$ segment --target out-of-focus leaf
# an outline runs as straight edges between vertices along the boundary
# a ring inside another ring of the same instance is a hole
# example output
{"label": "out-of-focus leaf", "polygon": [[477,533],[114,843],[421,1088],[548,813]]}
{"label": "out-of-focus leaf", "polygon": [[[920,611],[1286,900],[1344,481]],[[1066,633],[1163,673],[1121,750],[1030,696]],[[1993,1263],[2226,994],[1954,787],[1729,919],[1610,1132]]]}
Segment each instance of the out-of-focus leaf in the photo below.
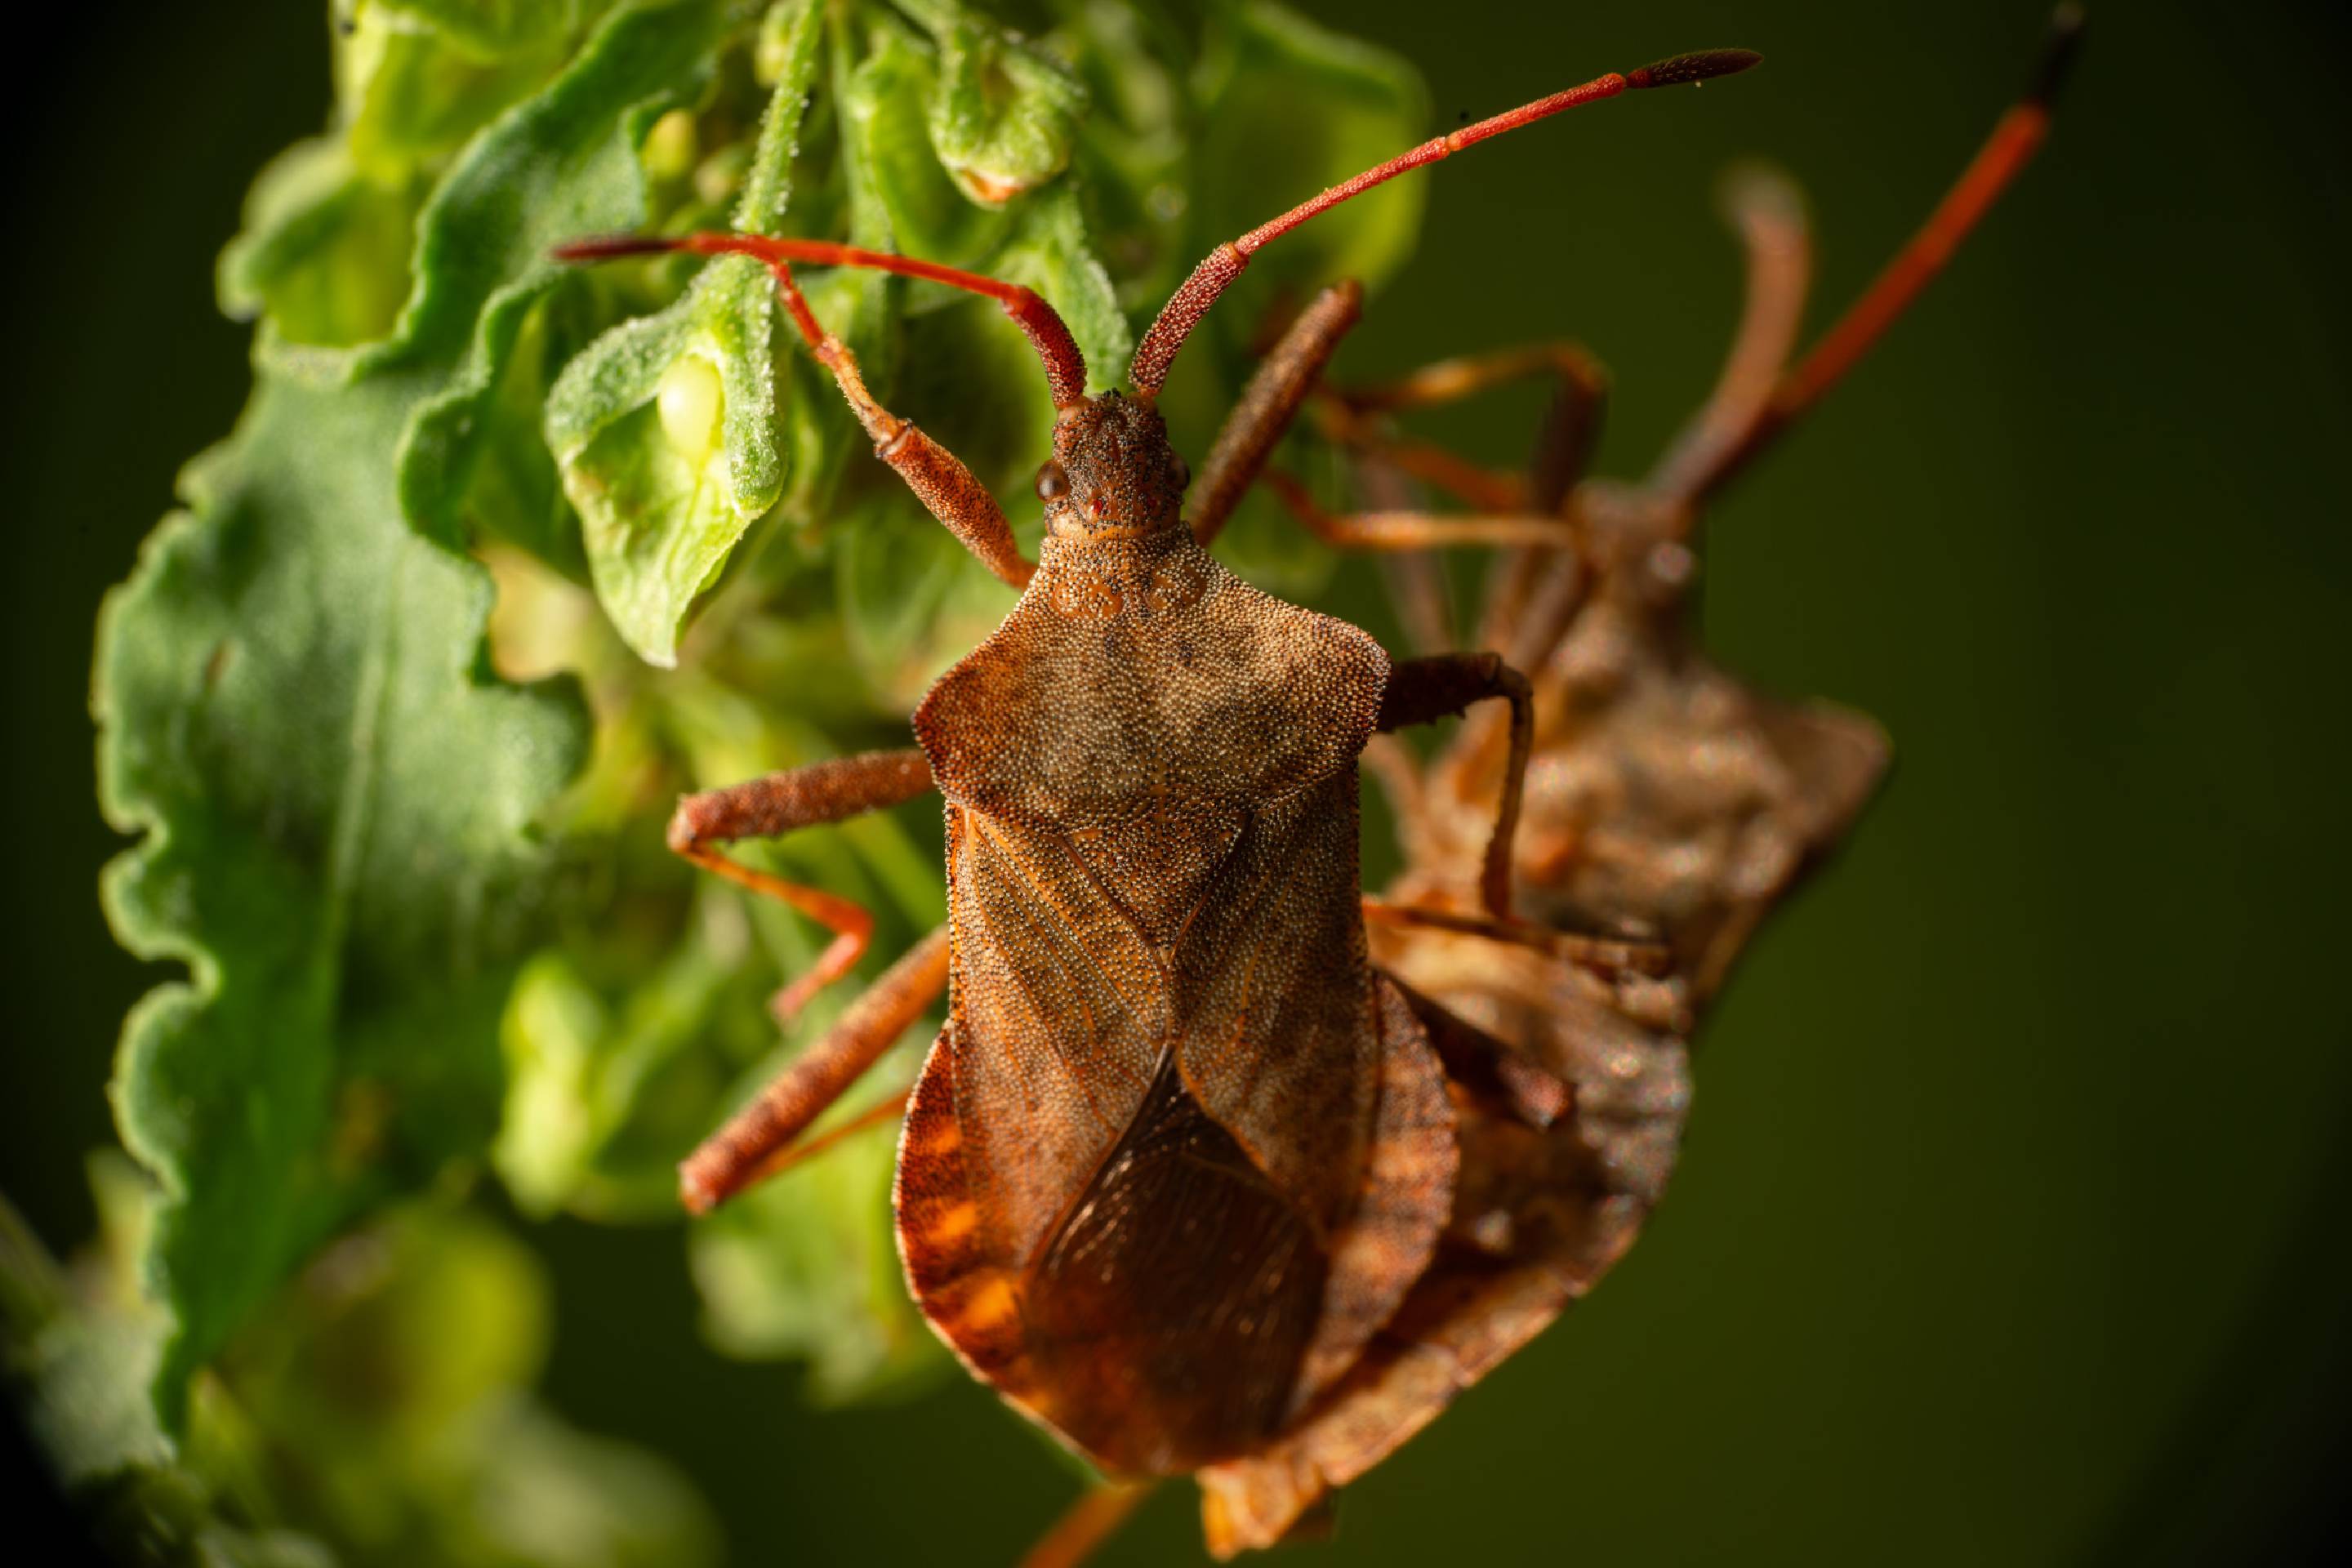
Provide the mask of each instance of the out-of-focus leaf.
{"label": "out-of-focus leaf", "polygon": [[[546,398],[545,428],[566,491],[581,515],[586,558],[597,595],[625,641],[650,664],[670,667],[691,608],[714,584],[750,528],[778,502],[784,484],[775,363],[782,314],[768,271],[748,258],[721,258],[703,269],[678,301],[663,312],[622,322],[572,360]],[[814,4],[782,8],[781,71],[761,131],[761,148],[742,199],[740,226],[754,230],[780,223],[789,202],[791,160],[817,61],[821,13]]]}
{"label": "out-of-focus leaf", "polygon": [[332,1542],[352,1563],[445,1568],[574,1568],[580,1564],[692,1568],[717,1556],[714,1522],[683,1478],[648,1454],[569,1428],[528,1395],[545,1357],[552,1306],[539,1261],[510,1236],[477,1215],[427,1206],[404,1210],[321,1253],[224,1358],[215,1452],[240,1450],[251,1489],[268,1497],[290,1479],[280,1506],[302,1526]]}
{"label": "out-of-focus leaf", "polygon": [[93,702],[101,724],[100,798],[110,823],[143,840],[109,868],[105,902],[119,940],[139,956],[188,963],[192,977],[152,991],[127,1020],[113,1095],[124,1140],[164,1190],[151,1257],[156,1289],[177,1320],[156,1384],[166,1411],[177,1411],[185,1376],[320,1241],[390,1195],[421,1186],[488,1143],[501,1092],[495,1025],[544,866],[531,826],[581,760],[583,715],[564,692],[505,687],[488,677],[480,654],[489,587],[482,569],[417,539],[393,507],[392,454],[415,395],[396,381],[321,387],[267,375],[234,438],[191,468],[184,483],[191,510],[161,526],[101,615]]}
{"label": "out-of-focus leaf", "polygon": [[[911,1387],[947,1367],[947,1356],[908,1299],[891,1233],[889,1196],[897,1151],[887,1129],[856,1135],[814,1160],[736,1199],[692,1228],[689,1257],[710,1339],[725,1352],[746,1358],[793,1358],[808,1363],[811,1396],[822,1403],[838,1404]],[[866,1087],[819,1122],[818,1131],[908,1085],[932,1036],[921,1027],[870,1073]],[[763,1069],[740,1086],[747,1095],[767,1076]]]}
{"label": "out-of-focus leaf", "polygon": [[221,255],[216,283],[223,310],[236,317],[267,316],[275,331],[289,342],[336,347],[368,342],[388,333],[409,289],[408,238],[423,193],[408,185],[384,187],[358,172],[341,139],[322,138],[294,144],[262,171],[247,200],[242,230]]}
{"label": "out-of-focus leaf", "polygon": [[[254,1529],[223,1518],[215,1487],[188,1464],[159,1423],[148,1390],[168,1326],[165,1316],[140,1300],[133,1280],[106,1267],[73,1279],[47,1254],[5,1198],[0,1198],[0,1387],[18,1399],[31,1436],[99,1546],[118,1560],[170,1568],[332,1568],[333,1557],[318,1542],[280,1529]],[[100,1215],[144,1226],[144,1198],[121,1215],[101,1189]],[[135,1254],[136,1237],[104,1237],[110,1254]],[[93,1173],[121,1186],[121,1178],[100,1161]]]}
{"label": "out-of-focus leaf", "polygon": [[394,184],[453,153],[499,112],[538,85],[560,64],[576,25],[598,6],[575,0],[501,0],[493,4],[461,4],[455,0],[352,0],[336,32],[335,72],[350,153],[355,165],[381,184]]}
{"label": "out-of-focus leaf", "polygon": [[1066,67],[954,0],[898,0],[901,8],[929,29],[939,54],[938,78],[929,98],[927,122],[937,161],[973,202],[999,205],[1035,189],[1067,166],[1087,94]]}
{"label": "out-of-focus leaf", "polygon": [[881,17],[876,21],[871,49],[841,88],[843,121],[859,164],[853,176],[869,180],[887,216],[892,247],[950,265],[972,266],[1001,244],[1009,222],[994,203],[978,206],[961,191],[932,144],[928,110],[940,86],[939,61],[911,31]]}
{"label": "out-of-focus leaf", "polygon": [[449,0],[352,0],[335,32],[339,131],[290,148],[265,170],[247,200],[242,230],[220,258],[219,289],[224,308],[235,316],[263,315],[283,342],[336,348],[375,341],[390,331],[411,289],[411,234],[435,175],[479,128],[550,77],[602,0],[512,0],[505,5],[474,5]]}
{"label": "out-of-focus leaf", "polygon": [[470,1528],[448,1556],[460,1568],[702,1568],[722,1558],[719,1527],[708,1507],[676,1468],[639,1447],[584,1433],[530,1403],[518,1401],[483,1428],[471,1452],[441,1473],[449,1489],[449,1507]]}
{"label": "out-of-focus leaf", "polygon": [[518,462],[539,447],[538,421],[500,419],[496,390],[530,313],[566,272],[548,257],[556,243],[583,235],[638,228],[647,221],[646,182],[637,150],[648,128],[667,110],[700,95],[742,7],[715,0],[638,0],[615,8],[554,80],[467,144],[419,218],[415,285],[392,340],[365,351],[352,366],[359,375],[419,369],[447,376],[446,384],[419,409],[400,447],[399,494],[404,511],[420,531],[453,544],[466,540],[468,502],[484,452],[495,443]]}
{"label": "out-of-focus leaf", "polygon": [[1051,37],[1052,47],[1073,60],[1090,103],[1073,153],[1076,179],[1103,262],[1117,280],[1120,306],[1130,312],[1155,312],[1194,262],[1191,219],[1192,104],[1185,85],[1190,54],[1161,19],[1142,5],[1090,3],[1079,7]]}
{"label": "out-of-focus leaf", "polygon": [[583,963],[558,948],[540,954],[518,980],[502,1030],[509,1067],[507,1108],[495,1152],[498,1170],[520,1207],[535,1215],[571,1211],[599,1219],[663,1219],[677,1215],[676,1163],[712,1128],[723,1093],[741,1067],[773,1045],[776,1030],[764,1007],[765,973],[732,891],[709,887],[695,900],[699,917],[652,973],[609,1001]]}
{"label": "out-of-focus leaf", "polygon": [[[1373,164],[1403,152],[1425,136],[1429,111],[1425,87],[1409,62],[1382,49],[1325,29],[1271,0],[1249,0],[1220,10],[1209,35],[1193,88],[1200,104],[1195,239],[1202,253]],[[1405,178],[1357,198],[1265,247],[1210,315],[1223,342],[1240,345],[1261,330],[1269,309],[1297,309],[1317,287],[1349,276],[1375,289],[1409,254],[1425,199],[1426,182]]]}

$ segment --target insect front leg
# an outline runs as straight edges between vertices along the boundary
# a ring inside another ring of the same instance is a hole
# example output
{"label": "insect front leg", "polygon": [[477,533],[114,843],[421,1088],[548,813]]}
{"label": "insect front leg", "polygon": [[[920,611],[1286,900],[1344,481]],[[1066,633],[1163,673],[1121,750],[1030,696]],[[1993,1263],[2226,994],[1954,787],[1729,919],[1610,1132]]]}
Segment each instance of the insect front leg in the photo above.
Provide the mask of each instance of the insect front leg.
{"label": "insect front leg", "polygon": [[893,1118],[902,1110],[908,1095],[902,1091],[832,1133],[794,1149],[792,1142],[877,1060],[931,1005],[947,984],[949,960],[948,932],[942,925],[919,941],[849,1006],[824,1037],[793,1060],[764,1090],[680,1164],[681,1200],[692,1213],[704,1214],[736,1193],[831,1144],[839,1135]]}
{"label": "insect front leg", "polygon": [[911,423],[889,412],[866,390],[856,356],[841,340],[826,332],[815,343],[814,355],[829,371],[875,446],[875,455],[895,469],[923,506],[1000,579],[1015,587],[1024,587],[1036,567],[1021,554],[1001,505],[961,460]]}
{"label": "insect front leg", "polygon": [[1481,878],[1482,900],[1489,915],[1504,921],[1511,919],[1512,854],[1534,731],[1532,691],[1525,676],[1492,653],[1455,653],[1404,660],[1393,665],[1376,721],[1376,730],[1385,732],[1463,713],[1474,701],[1500,697],[1511,704],[1509,747],[1495,825],[1485,856]]}
{"label": "insect front leg", "polygon": [[919,751],[911,748],[832,760],[772,774],[745,784],[682,797],[669,825],[667,840],[673,852],[751,890],[777,900],[818,921],[834,933],[834,939],[812,968],[780,992],[772,1005],[780,1023],[788,1022],[815,992],[854,969],[871,940],[872,920],[867,911],[848,899],[746,866],[724,854],[719,846],[743,839],[776,837],[800,827],[835,822],[910,800],[934,788],[928,763]]}

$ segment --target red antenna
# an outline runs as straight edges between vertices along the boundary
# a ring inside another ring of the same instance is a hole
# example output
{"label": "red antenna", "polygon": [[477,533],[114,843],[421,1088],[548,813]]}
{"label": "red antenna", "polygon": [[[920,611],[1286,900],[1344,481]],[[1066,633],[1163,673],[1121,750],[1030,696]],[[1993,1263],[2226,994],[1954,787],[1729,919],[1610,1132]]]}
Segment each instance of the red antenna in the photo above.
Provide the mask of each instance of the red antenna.
{"label": "red antenna", "polygon": [[1692,83],[1742,71],[1760,62],[1761,56],[1745,49],[1718,49],[1679,55],[1624,74],[1612,73],[1436,138],[1352,178],[1211,252],[1171,298],[1135,352],[1129,379],[1143,396],[1156,396],[1180,348],[1219,295],[1243,271],[1255,250],[1328,209],[1402,174],[1443,159],[1474,144],[1580,105],[1635,90]]}
{"label": "red antenna", "polygon": [[1026,288],[920,259],[826,241],[705,232],[669,238],[625,235],[587,238],[561,245],[551,253],[557,261],[581,262],[641,255],[682,252],[709,256],[742,254],[764,263],[774,276],[790,313],[821,362],[827,363],[828,336],[811,311],[793,273],[792,262],[867,268],[937,282],[993,299],[1028,337],[1042,360],[1056,407],[1066,408],[1085,400],[1086,362],[1066,324],[1044,298]]}

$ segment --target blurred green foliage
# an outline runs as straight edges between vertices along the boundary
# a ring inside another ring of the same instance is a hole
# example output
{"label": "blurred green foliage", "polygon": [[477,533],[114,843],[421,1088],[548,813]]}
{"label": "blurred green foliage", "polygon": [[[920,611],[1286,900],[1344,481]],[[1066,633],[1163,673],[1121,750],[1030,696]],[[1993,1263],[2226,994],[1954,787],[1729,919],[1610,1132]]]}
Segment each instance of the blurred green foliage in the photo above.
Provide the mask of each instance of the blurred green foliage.
{"label": "blurred green foliage", "polygon": [[[24,1365],[76,1490],[115,1486],[124,1530],[168,1493],[168,1559],[690,1563],[709,1550],[708,1521],[654,1462],[573,1434],[529,1405],[546,1316],[535,1267],[465,1200],[484,1168],[526,1216],[672,1224],[677,1160],[839,1010],[844,986],[779,1037],[763,999],[816,951],[801,918],[690,874],[657,839],[670,798],[884,738],[936,671],[984,634],[1011,601],[877,464],[755,263],[671,258],[567,269],[548,251],[579,235],[707,229],[835,237],[964,265],[1037,289],[1067,320],[1100,386],[1122,376],[1139,308],[1238,218],[1411,138],[1425,111],[1411,68],[1262,0],[1221,0],[1180,21],[1145,5],[1068,4],[1034,40],[953,0],[621,0],[609,4],[361,0],[335,10],[333,124],[265,168],[217,271],[221,306],[256,320],[253,398],[236,433],[187,471],[183,500],[102,614],[94,689],[108,820],[142,839],[108,873],[109,919],[133,952],[189,966],[133,1010],[113,1091],[123,1140],[146,1173],[107,1168],[139,1220],[100,1298],[52,1290],[20,1326],[30,1344],[91,1335],[136,1353],[30,1352]],[[804,1360],[813,1398],[833,1404],[915,1385],[948,1364],[903,1293],[888,1226],[889,1147],[875,1137],[696,1227],[689,1259],[713,1342],[734,1355]],[[1004,495],[1019,494],[1054,413],[1031,350],[989,300],[873,273],[812,271],[810,303],[897,400]],[[882,959],[941,915],[936,849],[887,816],[754,853],[877,910]],[[1258,310],[1329,269],[1379,280],[1403,258],[1419,202],[1399,193],[1267,273]],[[1230,396],[1247,348],[1237,337],[1192,378],[1204,407]],[[1242,103],[1281,161],[1201,133]],[[1275,574],[1316,553],[1286,540],[1260,563]],[[921,1039],[877,1079],[905,1082]]]}

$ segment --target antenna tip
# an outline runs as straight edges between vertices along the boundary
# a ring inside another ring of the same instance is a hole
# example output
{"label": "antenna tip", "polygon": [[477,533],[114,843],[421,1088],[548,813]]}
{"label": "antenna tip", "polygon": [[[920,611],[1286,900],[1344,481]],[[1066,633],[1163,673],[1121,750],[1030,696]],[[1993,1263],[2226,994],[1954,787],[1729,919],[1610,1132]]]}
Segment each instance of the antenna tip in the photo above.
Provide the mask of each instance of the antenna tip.
{"label": "antenna tip", "polygon": [[2025,97],[2026,102],[2043,107],[2050,105],[2063,86],[2078,55],[2086,18],[2084,7],[2074,0],[2065,0],[2053,12],[2045,37],[2042,51],[2030,79]]}
{"label": "antenna tip", "polygon": [[1692,52],[1660,60],[1626,74],[1627,87],[1636,90],[1696,83],[1744,71],[1762,62],[1761,55],[1750,49],[1732,48]]}
{"label": "antenna tip", "polygon": [[620,258],[656,254],[684,248],[677,240],[636,235],[623,234],[588,237],[564,242],[552,247],[549,253],[551,259],[566,263],[592,262]]}

